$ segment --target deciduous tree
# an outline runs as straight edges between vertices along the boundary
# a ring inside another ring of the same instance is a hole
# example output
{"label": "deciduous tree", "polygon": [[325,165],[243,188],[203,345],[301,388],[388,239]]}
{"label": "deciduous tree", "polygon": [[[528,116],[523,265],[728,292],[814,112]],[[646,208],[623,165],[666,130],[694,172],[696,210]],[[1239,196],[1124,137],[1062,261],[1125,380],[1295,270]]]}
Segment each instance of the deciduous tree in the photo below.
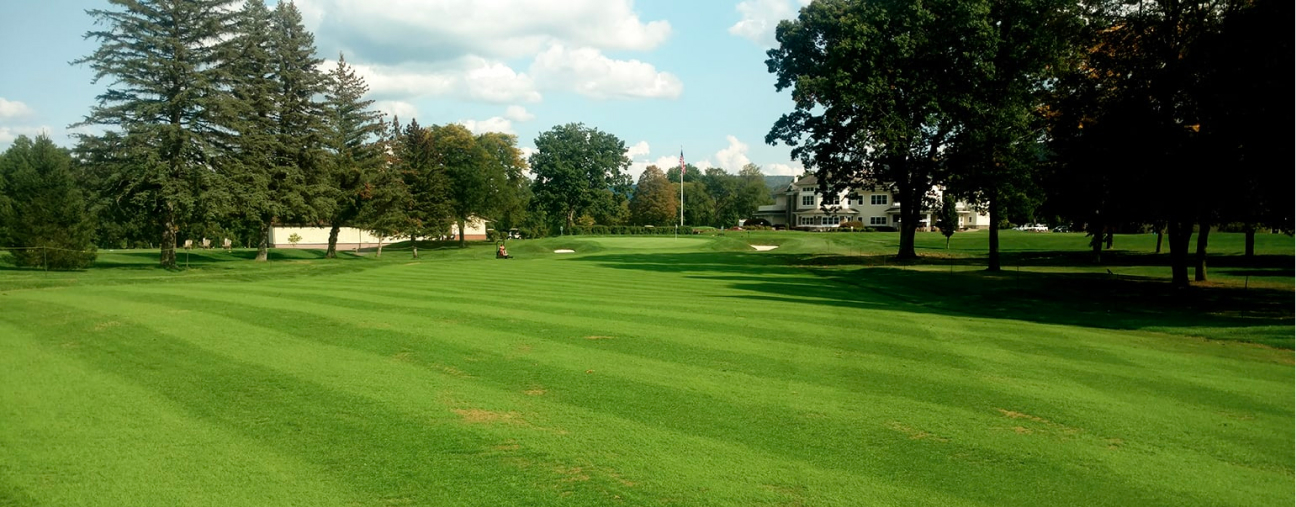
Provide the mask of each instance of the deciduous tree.
{"label": "deciduous tree", "polygon": [[646,225],[663,226],[673,224],[678,220],[677,195],[674,187],[659,167],[650,164],[641,175],[638,181],[630,204],[631,220],[635,225]]}
{"label": "deciduous tree", "polygon": [[534,177],[533,192],[536,205],[562,219],[569,231],[577,218],[602,201],[613,201],[613,188],[629,186],[629,176],[624,172],[630,164],[623,141],[611,134],[577,123],[572,123],[555,127],[539,135],[535,141],[537,152],[532,155],[529,161]]}
{"label": "deciduous tree", "polygon": [[914,240],[920,212],[943,168],[945,154],[960,126],[955,111],[965,96],[969,75],[979,63],[962,46],[985,28],[976,14],[981,5],[957,0],[912,1],[899,0],[818,0],[803,8],[796,19],[780,23],[775,34],[780,46],[768,51],[767,67],[776,77],[776,90],[791,89],[795,110],[780,117],[766,137],[766,142],[792,145],[792,153],[817,175],[824,196],[866,184],[893,184],[901,207],[899,258],[915,258]]}

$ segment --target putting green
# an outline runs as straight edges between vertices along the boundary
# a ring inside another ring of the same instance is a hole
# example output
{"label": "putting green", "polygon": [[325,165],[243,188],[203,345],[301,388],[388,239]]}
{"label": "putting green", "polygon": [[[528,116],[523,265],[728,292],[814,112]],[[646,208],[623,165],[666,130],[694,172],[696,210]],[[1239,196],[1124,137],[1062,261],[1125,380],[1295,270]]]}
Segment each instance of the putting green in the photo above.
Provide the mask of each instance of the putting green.
{"label": "putting green", "polygon": [[[565,238],[509,244],[517,260],[495,261],[492,246],[440,251],[421,248],[417,262],[396,248],[380,259],[298,260],[261,265],[215,254],[191,274],[112,268],[52,275],[0,271],[0,476],[0,505],[1290,505],[1293,501],[1293,367],[1291,350],[1199,338],[1214,333],[1291,333],[1289,320],[1209,315],[1188,323],[1175,314],[1073,303],[1022,312],[999,291],[972,297],[952,292],[976,272],[851,266],[842,270],[806,253],[822,236],[795,236],[776,252],[752,252],[744,235],[719,238]],[[976,277],[976,282],[1024,292],[1032,280]],[[848,242],[828,245],[839,254],[861,248]],[[571,246],[576,255],[546,253]]]}

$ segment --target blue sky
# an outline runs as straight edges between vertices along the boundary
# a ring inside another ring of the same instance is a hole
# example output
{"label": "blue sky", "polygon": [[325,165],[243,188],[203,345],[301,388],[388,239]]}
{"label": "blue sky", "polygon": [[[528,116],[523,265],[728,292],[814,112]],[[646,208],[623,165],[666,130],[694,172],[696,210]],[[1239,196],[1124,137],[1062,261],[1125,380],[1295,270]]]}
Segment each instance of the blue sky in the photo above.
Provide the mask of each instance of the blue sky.
{"label": "blue sky", "polygon": [[[767,174],[799,174],[801,166],[790,159],[788,146],[767,146],[763,139],[775,120],[793,107],[788,93],[777,93],[764,63],[777,21],[794,16],[804,0],[297,0],[308,28],[315,32],[317,52],[331,64],[341,51],[366,79],[379,109],[425,124],[463,123],[475,131],[502,131],[518,134],[520,147],[530,148],[537,134],[562,123],[580,122],[620,137],[630,149],[635,177],[650,163],[675,165],[682,147],[688,162],[735,171],[748,161],[760,165]],[[70,145],[68,127],[82,118],[108,83],[93,84],[90,69],[68,63],[93,51],[96,44],[81,37],[94,26],[85,9],[110,7],[106,0],[46,0],[35,2],[11,2],[0,22],[0,59],[6,66],[0,77],[0,150],[8,146],[17,135],[47,132],[59,144]]]}

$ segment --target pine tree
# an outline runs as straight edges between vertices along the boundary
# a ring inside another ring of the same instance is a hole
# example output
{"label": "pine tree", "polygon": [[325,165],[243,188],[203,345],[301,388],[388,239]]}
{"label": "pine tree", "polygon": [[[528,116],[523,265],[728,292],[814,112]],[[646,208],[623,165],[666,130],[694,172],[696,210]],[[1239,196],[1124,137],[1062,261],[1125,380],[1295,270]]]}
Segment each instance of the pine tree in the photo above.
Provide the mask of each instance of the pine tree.
{"label": "pine tree", "polygon": [[106,78],[112,83],[80,125],[99,124],[119,129],[124,142],[117,143],[135,163],[123,166],[133,173],[120,179],[127,183],[117,189],[121,198],[145,203],[161,234],[160,265],[173,269],[176,264],[176,235],[182,225],[199,214],[211,182],[218,103],[224,95],[220,62],[234,19],[233,0],[108,0],[121,10],[94,9],[88,12],[102,28],[88,32],[84,37],[100,42],[97,51],[73,63],[88,64],[95,73],[94,83]]}
{"label": "pine tree", "polygon": [[329,176],[330,191],[335,198],[327,218],[331,228],[326,258],[336,257],[336,243],[340,228],[352,224],[361,213],[367,201],[372,199],[377,172],[386,164],[377,137],[384,131],[383,114],[369,109],[374,101],[363,99],[369,88],[340,55],[336,66],[329,77],[324,106],[326,125],[324,144],[328,152],[327,168]]}
{"label": "pine tree", "polygon": [[7,203],[0,204],[0,229],[6,230],[3,246],[18,248],[12,252],[16,265],[62,269],[84,268],[96,258],[91,240],[95,229],[86,197],[75,181],[71,168],[73,161],[68,151],[58,147],[47,137],[41,135],[34,142],[23,135],[0,158],[0,186],[4,191]]}

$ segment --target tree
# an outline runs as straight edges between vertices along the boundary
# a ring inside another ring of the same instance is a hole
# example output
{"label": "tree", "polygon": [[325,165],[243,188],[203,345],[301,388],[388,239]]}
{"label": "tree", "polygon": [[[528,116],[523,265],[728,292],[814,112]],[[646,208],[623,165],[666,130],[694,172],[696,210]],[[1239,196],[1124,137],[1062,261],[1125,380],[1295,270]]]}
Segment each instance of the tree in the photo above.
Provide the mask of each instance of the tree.
{"label": "tree", "polygon": [[362,77],[358,76],[340,54],[339,59],[327,82],[328,87],[323,108],[325,115],[324,145],[327,152],[325,167],[329,176],[329,189],[335,198],[327,218],[330,228],[326,258],[336,258],[336,244],[340,228],[354,223],[368,202],[373,199],[376,174],[386,163],[378,137],[384,131],[383,114],[369,109],[374,102],[363,98],[369,89]]}
{"label": "tree", "polygon": [[[1189,248],[1194,228],[1208,229],[1219,215],[1218,202],[1200,197],[1204,176],[1237,162],[1216,136],[1231,129],[1211,108],[1210,78],[1222,62],[1211,57],[1225,21],[1254,7],[1255,3],[1229,0],[1137,1],[1096,1],[1085,15],[1085,53],[1056,86],[1058,99],[1051,104],[1054,120],[1050,138],[1062,161],[1059,172],[1073,180],[1092,181],[1088,198],[1075,199],[1077,209],[1090,211],[1100,225],[1120,222],[1165,223],[1169,238],[1172,285],[1188,287]],[[1290,83],[1289,72],[1275,66],[1261,74],[1283,75],[1278,78]],[[1199,238],[1199,250],[1204,252],[1205,242]],[[1095,236],[1103,231],[1091,226]],[[1136,204],[1122,209],[1124,203]]]}
{"label": "tree", "polygon": [[18,266],[41,266],[58,269],[72,269],[87,267],[96,257],[92,240],[95,228],[86,197],[75,181],[72,171],[73,160],[68,151],[58,147],[47,137],[41,135],[34,141],[21,135],[0,158],[0,185],[4,198],[0,200],[0,231],[8,231],[0,236],[4,246],[17,248],[11,252]]}
{"label": "tree", "polygon": [[753,216],[761,205],[773,204],[773,200],[760,167],[754,164],[746,164],[739,172],[737,176],[738,183],[731,206],[731,215],[740,218],[748,218]]}
{"label": "tree", "polygon": [[[393,226],[394,235],[408,237],[413,240],[419,237],[437,237],[449,234],[453,213],[450,204],[450,179],[444,164],[438,164],[436,157],[436,150],[430,130],[419,126],[413,119],[395,139],[393,152],[395,157],[394,166],[400,175],[406,194],[392,196],[398,199],[408,196],[403,203],[404,210],[394,214],[403,222]],[[394,128],[400,128],[397,123]]]}
{"label": "tree", "polygon": [[629,185],[629,176],[624,172],[630,163],[623,141],[615,136],[578,123],[572,123],[555,127],[539,135],[535,141],[537,152],[531,155],[529,162],[535,179],[533,186],[535,203],[543,209],[561,217],[569,231],[578,216],[584,214],[599,202],[613,199],[613,188]]}
{"label": "tree", "polygon": [[947,192],[952,191],[975,203],[984,203],[989,215],[989,271],[1000,271],[999,226],[1007,215],[1031,216],[1038,201],[1037,170],[1042,161],[1043,123],[1037,114],[1043,101],[1050,73],[1059,67],[1069,48],[1076,21],[1070,2],[1063,0],[1002,0],[987,2],[974,15],[982,28],[974,32],[977,38],[964,42],[964,52],[977,64],[968,75],[966,94],[959,104],[960,127],[953,143]]}
{"label": "tree", "polygon": [[472,217],[480,217],[491,214],[495,201],[494,196],[503,185],[507,178],[502,165],[494,163],[487,152],[477,142],[476,137],[460,124],[450,124],[443,126],[435,126],[428,129],[435,162],[440,166],[448,178],[448,203],[451,214],[458,228],[459,244],[461,248],[466,246],[464,235],[467,221]]}
{"label": "tree", "polygon": [[977,40],[977,31],[985,29],[976,15],[982,5],[956,0],[913,2],[898,0],[820,0],[805,6],[795,20],[780,22],[775,34],[780,46],[768,51],[767,69],[776,76],[776,90],[792,89],[795,110],[779,118],[766,137],[767,144],[783,143],[793,147],[792,153],[817,175],[823,196],[868,184],[894,185],[901,210],[899,258],[916,258],[914,242],[920,212],[943,169],[945,154],[960,126],[954,113],[966,94],[969,75],[979,63],[963,47],[966,41]]}
{"label": "tree", "polygon": [[168,269],[176,266],[176,234],[181,224],[197,215],[212,184],[211,162],[217,125],[214,112],[224,96],[221,89],[224,83],[220,63],[233,21],[233,0],[192,0],[179,2],[156,0],[109,0],[121,10],[94,9],[87,12],[103,29],[88,31],[84,38],[96,40],[101,45],[91,54],[73,63],[88,64],[94,72],[94,83],[108,77],[113,83],[79,125],[96,124],[119,128],[121,138],[109,141],[116,148],[125,150],[132,163],[120,167],[133,172],[120,178],[119,197],[144,205],[161,230],[160,264]]}
{"label": "tree", "polygon": [[958,215],[956,199],[952,194],[947,192],[943,196],[935,225],[946,239],[946,249],[948,249],[950,240],[952,236],[958,230]]}
{"label": "tree", "polygon": [[631,222],[637,225],[644,225],[663,226],[673,224],[677,220],[678,214],[676,188],[667,178],[660,168],[654,165],[650,165],[645,170],[638,181],[630,204]]}
{"label": "tree", "polygon": [[521,226],[525,221],[530,198],[530,181],[526,178],[525,173],[528,167],[522,151],[517,146],[517,139],[515,135],[491,132],[478,135],[477,142],[489,157],[487,163],[499,168],[503,172],[504,178],[495,182],[499,185],[491,191],[493,217],[496,229],[502,231],[507,231]]}
{"label": "tree", "polygon": [[[323,105],[316,100],[327,92],[327,79],[319,70],[322,60],[317,58],[313,35],[305,29],[300,12],[292,2],[278,2],[271,16],[270,54],[273,72],[272,77],[276,87],[273,132],[278,140],[265,195],[270,212],[262,215],[263,245],[268,244],[268,238],[273,222],[280,220],[311,222],[331,215],[336,204],[335,193],[330,191],[331,176],[326,169],[323,141],[327,130]],[[263,248],[259,248],[258,259],[263,259]]]}

